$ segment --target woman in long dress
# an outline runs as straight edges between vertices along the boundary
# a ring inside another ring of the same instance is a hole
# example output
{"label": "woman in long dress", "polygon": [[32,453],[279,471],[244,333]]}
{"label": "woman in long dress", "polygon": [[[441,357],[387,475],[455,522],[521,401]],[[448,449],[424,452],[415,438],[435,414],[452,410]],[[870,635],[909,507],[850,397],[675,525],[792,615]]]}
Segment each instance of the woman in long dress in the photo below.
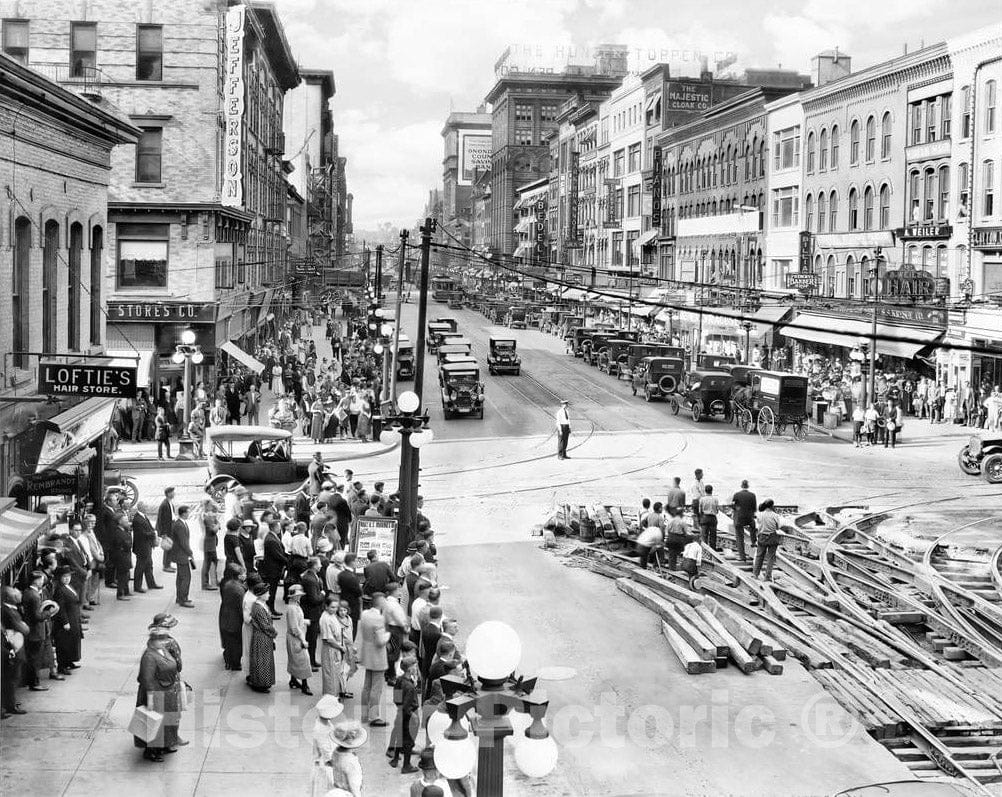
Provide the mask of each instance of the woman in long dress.
{"label": "woman in long dress", "polygon": [[264,583],[255,585],[253,591],[256,598],[251,610],[251,637],[249,655],[249,674],[247,678],[248,685],[256,691],[267,693],[276,682],[274,650],[277,634],[270,611],[265,602],[269,589]]}
{"label": "woman in long dress", "polygon": [[304,695],[313,695],[308,684],[308,679],[312,673],[306,636],[307,624],[300,603],[304,590],[299,584],[294,584],[289,587],[286,596],[287,608],[285,614],[287,629],[286,633],[287,667],[290,677],[289,686],[293,689],[300,689]]}
{"label": "woman in long dress", "polygon": [[136,706],[143,706],[164,716],[161,727],[156,737],[147,742],[138,737],[134,737],[135,747],[144,748],[144,759],[156,762],[163,761],[164,752],[175,752],[177,747],[187,743],[178,737],[181,707],[181,683],[177,662],[167,651],[165,646],[166,628],[155,627],[151,630],[146,649],[140,661]]}
{"label": "woman in long dress", "polygon": [[347,604],[333,595],[327,598],[325,613],[320,618],[322,685],[324,694],[334,695],[342,699],[349,699],[354,696],[347,691],[347,680],[346,669],[354,660],[354,650],[352,646],[352,622],[348,612]]}
{"label": "woman in long dress", "polygon": [[368,442],[371,434],[372,426],[371,420],[373,411],[371,402],[368,396],[364,395],[361,402],[361,411],[359,415],[356,433],[357,438],[363,442]]}
{"label": "woman in long dress", "polygon": [[81,642],[83,637],[81,621],[81,599],[77,592],[70,586],[71,572],[69,568],[61,568],[55,572],[58,582],[53,593],[53,598],[59,606],[58,611],[52,619],[53,637],[59,674],[66,675],[78,667],[75,663],[82,659]]}
{"label": "woman in long dress", "polygon": [[333,787],[333,777],[331,762],[337,749],[333,733],[335,728],[334,721],[343,711],[343,705],[334,696],[326,695],[318,701],[316,707],[318,718],[313,728],[312,740],[313,766],[311,774],[310,797],[325,797]]}
{"label": "woman in long dress", "polygon": [[247,590],[243,583],[244,575],[243,567],[234,562],[225,567],[223,580],[220,584],[221,603],[219,613],[219,622],[220,638],[226,670],[241,670],[243,619],[243,601]]}

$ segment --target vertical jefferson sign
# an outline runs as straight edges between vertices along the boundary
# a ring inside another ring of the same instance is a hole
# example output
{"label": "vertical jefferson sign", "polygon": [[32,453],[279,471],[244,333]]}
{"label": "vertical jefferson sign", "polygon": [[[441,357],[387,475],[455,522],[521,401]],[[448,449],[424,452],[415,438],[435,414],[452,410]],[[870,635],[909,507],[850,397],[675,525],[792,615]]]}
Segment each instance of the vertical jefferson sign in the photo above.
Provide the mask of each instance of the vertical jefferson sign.
{"label": "vertical jefferson sign", "polygon": [[243,54],[246,5],[238,5],[228,8],[226,15],[224,107],[225,131],[225,148],[223,164],[223,185],[221,201],[223,206],[240,207],[243,199],[242,168],[241,158],[243,147],[242,125],[245,87],[243,75],[244,61]]}
{"label": "vertical jefferson sign", "polygon": [[651,192],[652,196],[651,209],[651,228],[658,231],[661,226],[662,220],[662,175],[663,153],[662,147],[655,145],[652,149],[652,175]]}
{"label": "vertical jefferson sign", "polygon": [[580,154],[575,151],[570,154],[570,182],[568,194],[568,211],[567,226],[564,245],[566,249],[578,249],[583,247],[578,234],[579,216],[580,163]]}

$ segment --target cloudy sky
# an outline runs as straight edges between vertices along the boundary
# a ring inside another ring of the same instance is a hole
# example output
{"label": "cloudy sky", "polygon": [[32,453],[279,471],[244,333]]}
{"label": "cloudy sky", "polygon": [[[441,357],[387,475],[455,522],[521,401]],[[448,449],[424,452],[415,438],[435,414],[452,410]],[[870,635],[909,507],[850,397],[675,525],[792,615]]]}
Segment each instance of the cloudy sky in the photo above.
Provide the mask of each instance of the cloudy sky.
{"label": "cloudy sky", "polygon": [[999,21],[1000,0],[709,0],[275,0],[295,54],[303,67],[334,69],[337,88],[334,104],[335,130],[340,136],[342,154],[349,158],[349,189],[354,193],[355,229],[373,229],[381,222],[410,227],[422,212],[429,188],[441,185],[442,126],[450,110],[474,110],[494,83],[494,61],[512,44],[516,63],[553,63],[586,54],[589,46],[609,42],[629,45],[632,68],[667,60],[679,74],[697,68],[702,53],[712,61],[735,57],[733,68],[782,66],[807,72],[812,54],[837,46],[852,56],[854,69],[882,61],[911,49]]}

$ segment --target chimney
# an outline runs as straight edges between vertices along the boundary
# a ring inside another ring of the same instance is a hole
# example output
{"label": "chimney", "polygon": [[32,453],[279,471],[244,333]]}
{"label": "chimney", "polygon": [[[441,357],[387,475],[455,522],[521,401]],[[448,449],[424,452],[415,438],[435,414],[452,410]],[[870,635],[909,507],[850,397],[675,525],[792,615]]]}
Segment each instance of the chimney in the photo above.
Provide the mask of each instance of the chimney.
{"label": "chimney", "polygon": [[821,86],[847,76],[851,73],[851,56],[841,53],[836,49],[822,52],[812,59],[812,77],[815,86]]}

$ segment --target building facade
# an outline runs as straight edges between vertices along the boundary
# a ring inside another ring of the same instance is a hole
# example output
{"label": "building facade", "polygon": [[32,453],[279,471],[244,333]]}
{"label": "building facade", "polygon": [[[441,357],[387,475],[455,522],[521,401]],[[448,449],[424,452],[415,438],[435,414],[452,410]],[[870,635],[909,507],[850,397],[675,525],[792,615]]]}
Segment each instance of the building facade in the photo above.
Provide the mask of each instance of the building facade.
{"label": "building facade", "polygon": [[23,56],[29,66],[86,95],[97,96],[126,115],[142,132],[137,145],[113,152],[105,265],[109,317],[118,323],[109,334],[108,349],[127,351],[134,345],[151,353],[151,378],[160,382],[180,377],[180,368],[170,359],[183,328],[191,326],[206,357],[196,377],[209,379],[227,364],[220,352],[235,345],[253,348],[285,276],[287,195],[282,116],[284,93],[299,83],[299,74],[274,7],[268,3],[190,0],[134,7],[111,0],[93,0],[84,5],[70,0],[21,0],[3,3],[5,41],[16,40],[9,28],[17,27],[27,43]]}
{"label": "building facade", "polygon": [[473,185],[476,173],[489,168],[491,148],[491,116],[481,108],[476,113],[454,112],[449,115],[442,131],[444,152],[443,161],[443,213],[442,224],[447,231],[466,246],[471,246],[473,241]]}
{"label": "building facade", "polygon": [[[0,56],[0,115],[5,133],[0,140],[0,151],[9,206],[0,223],[0,237],[8,254],[0,260],[0,344],[3,360],[0,394],[0,495],[13,497],[23,510],[40,496],[61,495],[98,500],[103,496],[104,436],[110,422],[114,399],[49,392],[40,382],[41,363],[71,364],[82,368],[111,364],[104,356],[110,327],[105,315],[104,260],[108,237],[107,203],[114,147],[133,148],[141,132],[121,116],[71,92],[6,56]],[[134,366],[136,358],[120,363]]]}
{"label": "building facade", "polygon": [[787,289],[787,275],[791,273],[810,272],[812,265],[810,252],[805,250],[803,262],[801,258],[802,221],[801,217],[803,204],[802,177],[803,110],[798,94],[792,94],[767,104],[766,136],[769,150],[766,160],[768,194],[766,198],[766,211],[764,242],[765,259],[762,288],[776,292]]}

